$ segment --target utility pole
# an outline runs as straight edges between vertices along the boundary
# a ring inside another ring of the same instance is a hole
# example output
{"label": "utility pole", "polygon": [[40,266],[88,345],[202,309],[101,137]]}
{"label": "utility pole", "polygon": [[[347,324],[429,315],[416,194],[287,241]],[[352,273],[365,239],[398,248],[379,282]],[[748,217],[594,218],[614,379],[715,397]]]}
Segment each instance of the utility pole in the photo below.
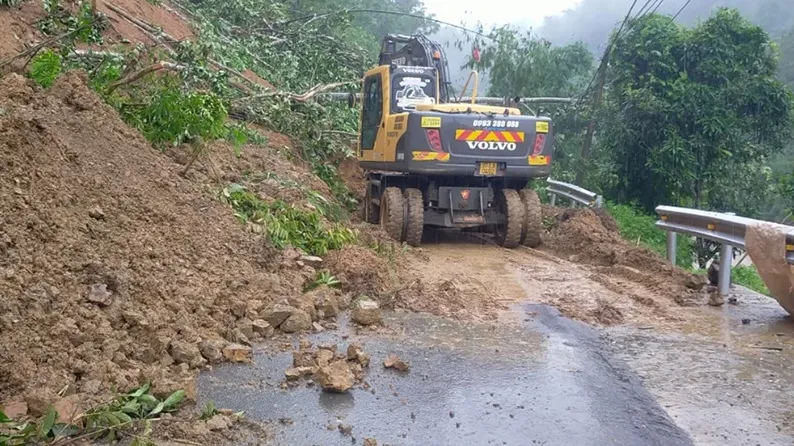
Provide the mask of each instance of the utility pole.
{"label": "utility pole", "polygon": [[[582,186],[586,178],[586,163],[590,154],[595,127],[595,120],[592,116],[589,122],[583,145],[579,162],[580,166],[576,174],[575,184]],[[600,105],[606,81],[607,68],[609,60],[611,45],[604,54],[599,67],[598,80],[598,84],[595,91],[592,110],[594,114]]]}

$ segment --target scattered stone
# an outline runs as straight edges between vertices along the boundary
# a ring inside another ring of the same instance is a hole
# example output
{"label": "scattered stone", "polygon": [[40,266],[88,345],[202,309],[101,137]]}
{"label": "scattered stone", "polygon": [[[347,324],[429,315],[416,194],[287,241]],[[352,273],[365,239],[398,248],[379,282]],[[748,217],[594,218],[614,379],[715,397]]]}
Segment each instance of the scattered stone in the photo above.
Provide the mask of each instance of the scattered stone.
{"label": "scattered stone", "polygon": [[741,321],[743,325],[747,325],[751,323],[751,320],[748,318],[743,318]]}
{"label": "scattered stone", "polygon": [[299,379],[305,377],[311,376],[315,371],[315,367],[296,367],[285,370],[285,374],[287,381],[294,381]]}
{"label": "scattered stone", "polygon": [[244,317],[248,309],[248,305],[246,301],[242,300],[237,300],[233,302],[232,301],[231,310],[232,313],[235,317],[240,318]]}
{"label": "scattered stone", "polygon": [[316,309],[314,304],[314,300],[312,296],[307,294],[302,294],[304,295],[295,296],[288,298],[288,304],[298,310],[302,311],[309,315],[311,321],[317,320],[317,314]]}
{"label": "scattered stone", "polygon": [[697,274],[691,274],[687,279],[684,284],[688,288],[696,291],[700,291],[703,287],[707,285],[709,279],[705,276]]}
{"label": "scattered stone", "polygon": [[293,367],[311,367],[315,366],[315,360],[314,356],[311,351],[302,350],[298,351],[293,351]]}
{"label": "scattered stone", "polygon": [[234,423],[227,416],[220,414],[216,414],[205,422],[206,427],[211,431],[218,431],[225,430],[231,427]]}
{"label": "scattered stone", "polygon": [[302,338],[299,342],[299,346],[300,350],[307,350],[311,348],[312,348],[312,342],[305,338]]}
{"label": "scattered stone", "polygon": [[52,406],[58,415],[55,423],[60,423],[71,424],[82,416],[83,411],[80,409],[79,400],[79,395],[73,394],[56,401]]}
{"label": "scattered stone", "polygon": [[211,363],[216,363],[222,361],[224,356],[222,351],[226,343],[222,340],[218,339],[208,339],[201,342],[199,349],[203,357]]}
{"label": "scattered stone", "polygon": [[193,368],[197,368],[206,364],[207,360],[202,356],[198,346],[194,344],[182,341],[173,341],[171,345],[170,352],[171,357],[178,363],[184,363]]}
{"label": "scattered stone", "polygon": [[354,377],[346,361],[337,361],[319,369],[317,376],[319,383],[324,390],[336,392],[345,392],[352,388],[354,381]]}
{"label": "scattered stone", "polygon": [[391,354],[384,361],[384,367],[389,368],[393,368],[404,372],[410,370],[410,364],[400,359],[397,355]]}
{"label": "scattered stone", "polygon": [[246,337],[244,338],[250,339],[254,337],[254,330],[253,323],[249,318],[242,317],[236,324],[237,329]]}
{"label": "scattered stone", "polygon": [[338,291],[331,288],[325,285],[323,285],[313,290],[307,294],[313,301],[318,313],[318,318],[324,318],[333,317],[337,315],[339,311],[339,304]]}
{"label": "scattered stone", "polygon": [[89,209],[88,213],[90,217],[95,219],[98,220],[105,220],[106,216],[102,208],[97,205],[95,205]]}
{"label": "scattered stone", "polygon": [[147,327],[149,324],[147,319],[142,313],[134,311],[124,311],[122,314],[124,321],[133,326]]}
{"label": "scattered stone", "polygon": [[304,255],[300,257],[300,261],[304,262],[304,264],[308,265],[314,268],[318,268],[322,265],[323,259],[319,257],[315,256]]}
{"label": "scattered stone", "polygon": [[344,435],[351,435],[353,429],[352,425],[340,423],[338,426],[339,431]]}
{"label": "scattered stone", "polygon": [[363,444],[363,446],[378,446],[378,444],[376,440],[372,438],[365,438]]}
{"label": "scattered stone", "polygon": [[312,326],[312,319],[310,315],[303,311],[299,310],[295,310],[279,327],[284,333],[295,333],[309,330]]}
{"label": "scattered stone", "polygon": [[318,366],[323,367],[328,366],[334,358],[334,354],[331,350],[325,349],[319,349],[316,354],[316,362]]}
{"label": "scattered stone", "polygon": [[729,297],[728,302],[728,304],[734,305],[738,305],[738,301],[736,297]]}
{"label": "scattered stone", "polygon": [[383,320],[381,311],[376,301],[365,299],[361,299],[354,303],[353,309],[351,313],[351,319],[358,324],[366,326],[378,324],[382,324]]}
{"label": "scattered stone", "polygon": [[356,362],[363,367],[368,367],[370,362],[370,356],[364,352],[362,346],[354,343],[349,345],[347,351],[347,356],[348,360]]}
{"label": "scattered stone", "polygon": [[110,305],[112,301],[112,293],[107,290],[107,285],[103,283],[92,284],[88,296],[88,301],[96,304],[101,307],[104,307]]}
{"label": "scattered stone", "polygon": [[39,417],[45,414],[49,406],[57,397],[54,391],[51,390],[44,387],[36,387],[31,391],[26,393],[25,398],[25,403],[27,406],[29,413],[34,417]]}
{"label": "scattered stone", "polygon": [[449,413],[449,417],[452,418],[454,418],[455,414],[454,411],[450,411]]}
{"label": "scattered stone", "polygon": [[325,329],[322,325],[317,322],[314,322],[313,324],[313,328],[315,331],[316,332],[321,332],[325,330]]}
{"label": "scattered stone", "polygon": [[255,319],[251,324],[254,332],[257,334],[267,338],[272,336],[274,332],[272,325],[263,319]]}
{"label": "scattered stone", "polygon": [[252,349],[250,347],[235,343],[233,343],[225,346],[222,351],[223,357],[230,361],[235,362],[249,362],[251,361],[250,357],[252,353]]}
{"label": "scattered stone", "polygon": [[294,424],[294,420],[288,417],[281,417],[283,418],[279,418],[279,422],[284,425],[290,425]]}
{"label": "scattered stone", "polygon": [[234,329],[231,336],[233,341],[240,344],[244,345],[251,346],[252,344],[248,336],[244,333],[238,328],[237,328],[235,329]]}
{"label": "scattered stone", "polygon": [[716,262],[712,262],[707,271],[707,275],[708,281],[712,286],[717,286],[719,279],[719,264]]}
{"label": "scattered stone", "polygon": [[263,319],[269,323],[272,327],[277,328],[293,314],[297,310],[289,305],[276,304],[266,310]]}
{"label": "scattered stone", "polygon": [[715,293],[711,293],[709,296],[708,304],[712,306],[720,306],[724,305],[725,302],[723,297],[720,293],[716,292]]}
{"label": "scattered stone", "polygon": [[22,401],[12,401],[5,404],[2,408],[2,412],[9,418],[13,420],[17,420],[27,415],[28,410],[28,406],[26,402]]}

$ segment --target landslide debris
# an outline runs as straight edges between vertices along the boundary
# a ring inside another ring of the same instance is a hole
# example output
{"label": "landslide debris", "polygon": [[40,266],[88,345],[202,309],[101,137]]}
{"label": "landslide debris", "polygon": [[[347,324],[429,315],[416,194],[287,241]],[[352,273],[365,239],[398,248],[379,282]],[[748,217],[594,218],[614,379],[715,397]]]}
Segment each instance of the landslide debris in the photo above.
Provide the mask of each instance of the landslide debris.
{"label": "landslide debris", "polygon": [[[49,91],[39,91],[22,77],[13,74],[0,79],[0,203],[4,211],[0,221],[0,324],[0,402],[26,401],[33,412],[34,402],[52,400],[60,390],[79,395],[85,407],[102,400],[115,388],[122,391],[151,380],[160,395],[181,387],[190,390],[195,369],[211,362],[250,360],[250,342],[270,336],[277,327],[287,332],[310,329],[317,313],[306,312],[318,298],[325,314],[331,313],[338,294],[319,291],[307,297],[301,292],[312,272],[298,265],[299,259],[268,247],[261,236],[247,232],[236,222],[231,210],[204,192],[199,185],[179,175],[183,168],[158,152],[86,86],[82,75],[72,71],[62,76]],[[289,307],[279,313],[277,304]]]}
{"label": "landslide debris", "polygon": [[351,343],[345,352],[339,351],[337,344],[322,345],[312,348],[312,343],[305,339],[301,339],[298,350],[293,350],[293,367],[285,371],[287,386],[295,386],[301,378],[313,378],[320,385],[323,390],[331,392],[345,392],[349,390],[356,384],[363,382],[365,369],[369,367],[370,356],[364,352],[363,347],[359,344]]}
{"label": "landslide debris", "polygon": [[[547,217],[553,218],[554,222],[544,240],[545,248],[559,256],[575,262],[596,266],[599,273],[624,277],[666,296],[682,305],[701,298],[700,291],[706,283],[703,277],[688,272],[676,266],[671,265],[667,260],[649,249],[631,244],[620,236],[614,219],[603,210],[577,209],[562,210],[557,208],[545,207],[544,212]],[[612,314],[604,317],[608,320],[620,319],[616,315]]]}

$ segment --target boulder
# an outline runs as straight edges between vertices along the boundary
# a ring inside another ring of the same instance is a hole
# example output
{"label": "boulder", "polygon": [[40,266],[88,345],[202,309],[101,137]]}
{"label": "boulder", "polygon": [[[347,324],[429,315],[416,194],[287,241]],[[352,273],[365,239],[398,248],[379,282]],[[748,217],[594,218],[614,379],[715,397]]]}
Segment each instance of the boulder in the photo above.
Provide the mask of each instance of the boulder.
{"label": "boulder", "polygon": [[354,376],[349,367],[346,361],[335,361],[324,367],[321,367],[317,373],[317,378],[320,385],[325,391],[340,392],[345,392],[352,388],[354,381]]}
{"label": "boulder", "polygon": [[233,343],[225,346],[222,351],[223,357],[230,361],[235,362],[250,362],[251,360],[252,349],[250,347],[239,344]]}
{"label": "boulder", "polygon": [[92,284],[87,297],[88,301],[93,303],[101,307],[109,306],[112,302],[112,293],[107,290],[107,285],[103,283]]}
{"label": "boulder", "polygon": [[263,315],[263,319],[271,325],[272,327],[277,328],[293,314],[297,310],[291,306],[280,304],[275,304],[267,309]]}
{"label": "boulder", "polygon": [[274,328],[268,322],[263,319],[259,319],[252,321],[252,327],[254,332],[259,335],[264,337],[268,337],[272,336],[274,332]]}
{"label": "boulder", "polygon": [[295,333],[310,330],[312,327],[312,318],[305,312],[300,310],[296,310],[278,327],[285,333]]}
{"label": "boulder", "polygon": [[222,361],[224,356],[222,351],[227,342],[219,339],[208,339],[201,342],[199,346],[199,349],[203,357],[211,363],[216,363]]}
{"label": "boulder", "polygon": [[367,299],[362,299],[355,302],[351,314],[351,319],[358,324],[366,326],[378,324],[382,324],[383,320],[381,311],[377,302]]}
{"label": "boulder", "polygon": [[396,369],[400,371],[408,371],[410,367],[410,364],[400,359],[397,355],[391,354],[384,361],[384,367],[388,368],[392,368]]}
{"label": "boulder", "polygon": [[173,341],[171,345],[170,352],[171,357],[178,363],[182,363],[187,364],[191,367],[196,368],[205,365],[207,361],[202,355],[198,346],[194,344],[182,341]]}

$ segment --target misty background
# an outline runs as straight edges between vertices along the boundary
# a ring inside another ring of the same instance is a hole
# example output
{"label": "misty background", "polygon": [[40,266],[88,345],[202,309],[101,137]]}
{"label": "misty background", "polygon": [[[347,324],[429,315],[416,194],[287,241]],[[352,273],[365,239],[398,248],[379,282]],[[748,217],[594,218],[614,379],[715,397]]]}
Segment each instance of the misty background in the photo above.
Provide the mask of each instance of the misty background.
{"label": "misty background", "polygon": [[[529,31],[557,45],[564,45],[578,41],[582,41],[598,60],[605,49],[610,33],[622,22],[634,0],[583,0],[579,5],[556,16],[546,17],[540,27],[532,29],[524,23],[505,23],[518,30]],[[676,18],[676,22],[686,25],[693,25],[709,17],[716,8],[723,7],[736,8],[753,23],[760,26],[776,41],[789,44],[794,36],[794,0],[692,0]],[[446,46],[453,83],[458,91],[465,81],[470,69],[460,68],[470,59],[474,35],[458,29],[442,25],[432,38]],[[685,0],[663,0],[655,12],[674,16],[684,6]],[[487,73],[481,73],[480,88],[480,95],[484,95],[489,84]],[[646,2],[639,0],[631,15],[634,16]],[[478,23],[461,23],[465,28],[478,29]],[[781,65],[792,64],[794,61],[781,60]],[[794,83],[794,79],[783,79]],[[783,42],[788,35],[787,42]]]}

